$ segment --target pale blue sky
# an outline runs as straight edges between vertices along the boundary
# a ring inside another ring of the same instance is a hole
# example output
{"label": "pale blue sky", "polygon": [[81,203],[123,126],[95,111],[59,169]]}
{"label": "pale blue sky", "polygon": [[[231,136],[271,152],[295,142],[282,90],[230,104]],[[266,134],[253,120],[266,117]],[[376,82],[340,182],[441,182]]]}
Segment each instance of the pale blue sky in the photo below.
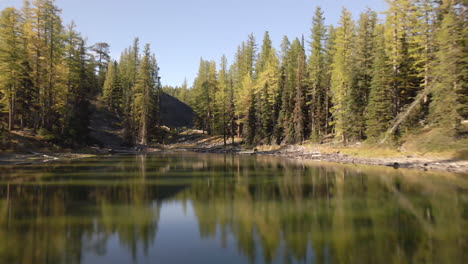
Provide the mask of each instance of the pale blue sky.
{"label": "pale blue sky", "polygon": [[[131,44],[135,37],[140,37],[141,44],[150,43],[157,57],[163,84],[172,85],[180,85],[186,76],[190,86],[196,74],[200,58],[219,60],[225,53],[230,62],[238,46],[251,33],[255,34],[259,47],[265,30],[269,31],[275,47],[278,47],[283,36],[287,35],[290,39],[304,35],[308,40],[313,14],[316,6],[321,6],[324,11],[327,24],[336,24],[343,6],[348,7],[356,20],[360,12],[369,7],[377,11],[383,11],[387,8],[383,0],[56,0],[56,4],[61,8],[64,25],[74,20],[82,34],[88,37],[89,44],[97,42],[108,42],[111,46],[111,55],[117,59],[122,50]],[[0,0],[0,9],[10,6],[21,7],[23,0]]]}

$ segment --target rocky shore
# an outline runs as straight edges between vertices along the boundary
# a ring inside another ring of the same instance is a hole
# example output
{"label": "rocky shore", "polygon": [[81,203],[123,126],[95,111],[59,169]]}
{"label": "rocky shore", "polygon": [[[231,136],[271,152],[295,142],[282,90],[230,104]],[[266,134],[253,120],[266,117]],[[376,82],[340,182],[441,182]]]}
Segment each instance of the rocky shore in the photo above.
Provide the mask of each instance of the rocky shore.
{"label": "rocky shore", "polygon": [[196,146],[190,147],[171,147],[175,149],[206,153],[234,153],[242,155],[264,155],[275,156],[293,159],[321,161],[348,164],[360,164],[392,167],[396,169],[402,168],[423,170],[440,171],[468,174],[468,161],[455,159],[447,159],[432,157],[403,155],[396,157],[362,157],[342,154],[338,151],[330,153],[326,153],[312,150],[308,147],[293,145],[284,146],[274,150],[265,151],[259,150],[247,150],[237,146],[233,148],[229,146],[226,148],[218,145],[198,144]]}

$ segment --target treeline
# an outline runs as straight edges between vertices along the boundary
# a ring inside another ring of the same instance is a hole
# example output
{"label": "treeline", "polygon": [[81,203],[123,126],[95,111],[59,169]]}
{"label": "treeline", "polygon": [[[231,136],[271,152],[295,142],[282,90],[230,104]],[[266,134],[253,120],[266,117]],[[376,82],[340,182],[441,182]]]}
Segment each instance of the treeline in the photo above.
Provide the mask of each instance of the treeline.
{"label": "treeline", "polygon": [[[343,7],[338,27],[324,25],[324,12],[318,7],[315,12],[309,40],[296,38],[292,42],[285,36],[278,51],[274,49],[267,31],[259,51],[254,36],[250,35],[239,47],[232,64],[228,65],[226,57],[222,58],[218,68],[215,61],[201,60],[198,75],[191,89],[171,88],[176,96],[184,95],[197,114],[196,126],[210,134],[223,135],[227,138],[236,135],[244,137],[247,144],[300,143],[309,139],[319,142],[332,137],[342,142],[365,140],[376,140],[382,137],[399,114],[409,112],[395,131],[394,136],[398,137],[422,127],[441,127],[454,134],[458,133],[462,121],[468,117],[467,86],[467,2],[451,0],[438,1],[424,0],[389,0],[384,21],[379,21],[376,11],[368,10],[360,14],[358,21],[353,21],[351,13]],[[406,111],[413,102],[412,111]],[[419,94],[420,100],[414,103]]]}
{"label": "treeline", "polygon": [[139,54],[138,40],[127,50],[122,55],[119,63],[110,60],[109,51],[109,44],[103,42],[88,46],[84,37],[76,31],[74,22],[64,27],[60,16],[61,10],[54,4],[54,0],[35,0],[31,2],[25,1],[21,11],[11,7],[3,9],[0,16],[0,135],[5,142],[6,131],[20,130],[42,135],[47,139],[72,145],[88,143],[88,139],[91,107],[91,101],[103,94],[110,108],[124,117],[125,133],[129,143],[147,144],[148,139],[153,139],[158,122],[160,80],[155,58],[147,45],[142,54]]}
{"label": "treeline", "polygon": [[103,97],[109,109],[123,118],[126,142],[146,145],[153,141],[159,141],[158,132],[160,121],[159,101],[161,89],[160,77],[155,55],[151,53],[150,45],[146,44],[142,53],[139,52],[139,41],[137,37],[132,45],[121,54],[119,62],[115,61],[109,62],[108,68],[103,88]]}
{"label": "treeline", "polygon": [[26,0],[22,9],[6,8],[1,12],[0,21],[0,130],[21,130],[30,129],[50,138],[55,138],[70,143],[86,140],[88,126],[89,100],[93,95],[99,93],[99,75],[95,72],[96,67],[102,68],[97,59],[101,45],[90,47],[86,46],[85,39],[77,32],[73,23],[66,27],[63,26],[59,10],[52,1],[44,0],[36,0],[31,4]]}

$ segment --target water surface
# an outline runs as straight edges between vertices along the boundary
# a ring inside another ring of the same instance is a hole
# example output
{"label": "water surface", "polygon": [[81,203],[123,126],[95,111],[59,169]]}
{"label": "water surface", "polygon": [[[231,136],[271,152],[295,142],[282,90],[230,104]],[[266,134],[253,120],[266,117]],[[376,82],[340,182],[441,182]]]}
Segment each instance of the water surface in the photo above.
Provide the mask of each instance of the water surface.
{"label": "water surface", "polygon": [[270,157],[182,153],[166,153],[141,156],[116,156],[95,158],[63,163],[10,167],[0,167],[0,263],[18,264],[57,263],[258,263],[464,263],[468,258],[468,177],[463,175],[347,165],[300,162]]}

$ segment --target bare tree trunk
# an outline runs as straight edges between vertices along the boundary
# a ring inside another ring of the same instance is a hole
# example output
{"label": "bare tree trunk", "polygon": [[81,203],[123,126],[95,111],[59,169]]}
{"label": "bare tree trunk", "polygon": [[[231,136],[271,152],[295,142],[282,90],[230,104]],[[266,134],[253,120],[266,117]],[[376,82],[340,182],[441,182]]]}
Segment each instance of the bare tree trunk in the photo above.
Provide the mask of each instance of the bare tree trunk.
{"label": "bare tree trunk", "polygon": [[227,145],[226,134],[226,117],[223,109],[223,133],[224,147],[228,146]]}
{"label": "bare tree trunk", "polygon": [[9,120],[8,124],[9,123],[8,127],[9,131],[12,131],[13,130],[13,126],[14,110],[13,111],[14,107],[13,101],[10,94],[9,111]]}
{"label": "bare tree trunk", "polygon": [[385,143],[390,136],[391,135],[396,131],[399,126],[409,115],[424,98],[429,94],[432,89],[434,85],[433,85],[436,81],[438,79],[438,75],[432,83],[433,84],[428,86],[417,95],[415,99],[409,106],[406,111],[401,112],[394,120],[391,127],[388,129],[380,143],[381,144]]}

